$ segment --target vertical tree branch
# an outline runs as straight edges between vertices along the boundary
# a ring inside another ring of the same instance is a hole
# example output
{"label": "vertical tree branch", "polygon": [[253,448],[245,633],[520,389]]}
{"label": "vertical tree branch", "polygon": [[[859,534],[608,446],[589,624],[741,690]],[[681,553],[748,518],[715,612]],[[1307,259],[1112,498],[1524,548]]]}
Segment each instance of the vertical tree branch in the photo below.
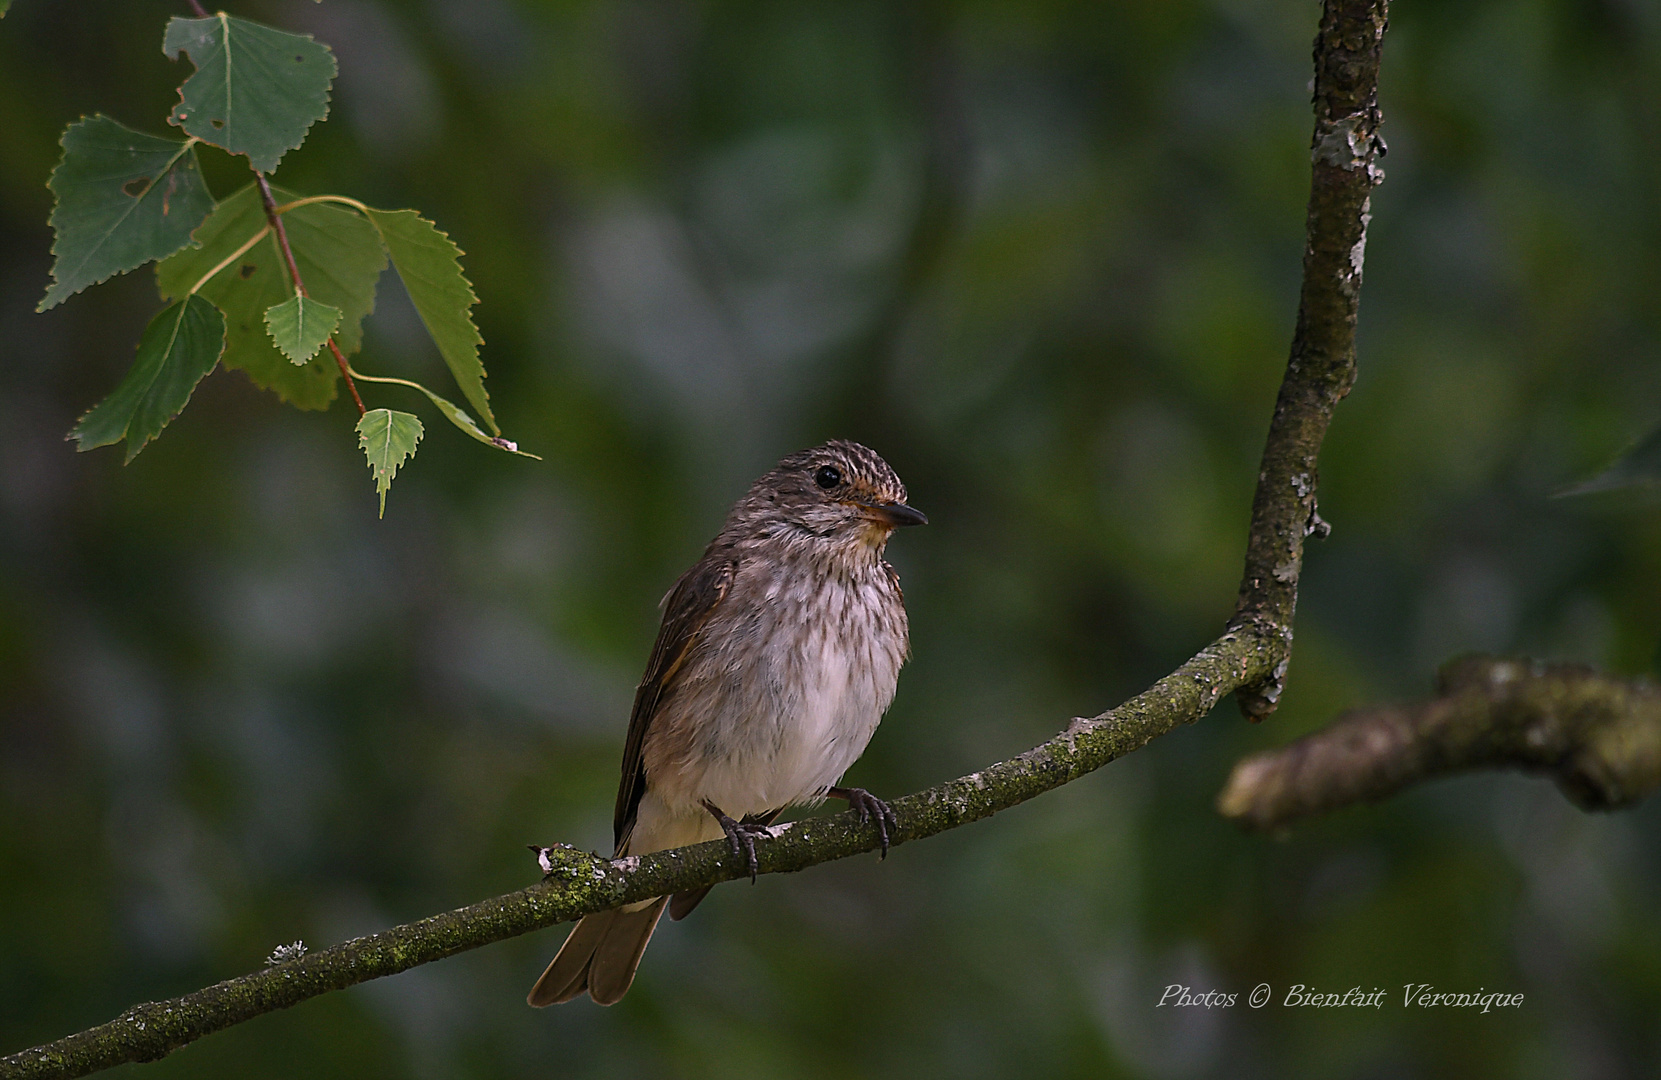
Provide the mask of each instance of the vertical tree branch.
{"label": "vertical tree branch", "polygon": [[[264,174],[255,169],[256,182],[259,188],[267,220],[275,235],[281,252],[286,262],[297,293],[301,296],[308,295],[288,240],[282,218],[278,211],[269,182]],[[362,418],[365,412],[365,407],[353,380],[345,357],[332,336],[326,341],[335,358],[342,376]]]}
{"label": "vertical tree branch", "polygon": [[1255,722],[1273,712],[1284,684],[1306,537],[1328,531],[1317,513],[1317,456],[1335,405],[1346,395],[1355,378],[1355,335],[1371,189],[1384,178],[1374,159],[1384,154],[1376,89],[1389,0],[1327,0],[1314,46],[1315,71],[1311,193],[1308,205],[1303,283],[1287,373],[1280,390],[1255,493],[1247,557],[1233,626],[1249,626],[1282,642],[1282,654],[1268,679],[1235,695],[1244,714]]}

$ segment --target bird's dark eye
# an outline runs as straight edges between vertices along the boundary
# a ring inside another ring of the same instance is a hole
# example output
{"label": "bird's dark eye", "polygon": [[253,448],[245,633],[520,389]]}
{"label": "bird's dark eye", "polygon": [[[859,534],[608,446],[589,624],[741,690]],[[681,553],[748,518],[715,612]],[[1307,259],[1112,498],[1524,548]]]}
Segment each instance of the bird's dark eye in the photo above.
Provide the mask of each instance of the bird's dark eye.
{"label": "bird's dark eye", "polygon": [[823,465],[815,472],[815,481],[820,488],[828,490],[835,487],[842,482],[842,475],[836,467],[829,465]]}

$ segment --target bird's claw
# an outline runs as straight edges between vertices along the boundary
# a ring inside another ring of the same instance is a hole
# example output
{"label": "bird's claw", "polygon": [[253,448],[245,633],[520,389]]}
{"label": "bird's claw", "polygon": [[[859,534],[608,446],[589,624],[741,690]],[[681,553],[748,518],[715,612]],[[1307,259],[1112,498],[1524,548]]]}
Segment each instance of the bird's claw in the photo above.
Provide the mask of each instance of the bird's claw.
{"label": "bird's claw", "polygon": [[885,859],[890,846],[890,830],[897,830],[898,824],[896,815],[890,804],[861,788],[854,787],[846,788],[836,787],[827,793],[835,797],[846,799],[850,807],[858,816],[862,824],[874,819],[878,827],[880,839],[880,858]]}
{"label": "bird's claw", "polygon": [[759,867],[755,844],[757,838],[771,838],[769,827],[764,823],[747,818],[741,821],[734,819],[706,800],[703,805],[717,819],[731,847],[735,857],[745,861],[753,884],[757,879]]}

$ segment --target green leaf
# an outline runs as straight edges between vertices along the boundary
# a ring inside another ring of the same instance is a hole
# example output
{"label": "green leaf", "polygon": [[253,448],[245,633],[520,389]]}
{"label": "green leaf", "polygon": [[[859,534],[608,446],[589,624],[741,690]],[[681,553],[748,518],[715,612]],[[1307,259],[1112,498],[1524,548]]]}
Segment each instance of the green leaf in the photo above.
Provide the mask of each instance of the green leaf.
{"label": "green leaf", "polygon": [[222,13],[205,18],[172,17],[166,29],[163,50],[170,59],[186,53],[197,69],[179,89],[180,99],[168,120],[190,134],[234,154],[246,154],[258,171],[273,172],[284,153],[301,145],[311,125],[328,115],[330,86],[338,68],[332,51],[309,36],[286,32]]}
{"label": "green leaf", "polygon": [[192,143],[138,133],[100,114],[69,125],[62,138],[63,156],[47,184],[57,197],[50,221],[56,233],[52,284],[36,310],[45,311],[88,286],[176,252],[190,243],[192,233],[214,208],[214,202],[203,181]]}
{"label": "green leaf", "polygon": [[1605,470],[1591,479],[1557,493],[1558,498],[1633,488],[1661,488],[1661,428],[1660,426],[1619,457]]}
{"label": "green leaf", "polygon": [[492,433],[500,435],[483,382],[485,372],[477,351],[483,340],[469,313],[477,299],[460,266],[461,250],[442,231],[412,210],[386,211],[368,210],[369,218],[375,225],[417,310],[465,397],[481,415]]}
{"label": "green leaf", "polygon": [[515,442],[498,436],[493,437],[485,433],[467,412],[418,383],[409,380],[365,375],[354,370],[352,374],[355,379],[367,382],[403,385],[419,391],[429,399],[453,425],[471,437],[494,448],[536,460],[542,460],[540,456],[520,450]]}
{"label": "green leaf", "polygon": [[70,434],[81,451],[127,439],[126,462],[130,462],[185,406],[198,382],[215,366],[225,346],[225,320],[218,310],[199,295],[170,305],[154,317],[143,334],[133,366],[114,392],[83,416]]}
{"label": "green leaf", "polygon": [[[201,293],[225,311],[229,330],[224,366],[245,371],[259,385],[300,408],[325,409],[335,396],[339,374],[332,357],[325,351],[298,367],[282,355],[266,330],[265,311],[294,295],[287,269],[273,237],[261,242],[202,288]],[[359,214],[317,202],[285,213],[282,218],[309,297],[343,312],[333,337],[344,355],[350,356],[362,346],[362,319],[373,310],[376,285],[388,262],[376,230]],[[158,286],[164,299],[181,298],[200,278],[254,235],[266,223],[258,191],[251,185],[223,201],[195,235],[201,247],[180,252],[158,267]],[[274,189],[280,204],[294,200],[293,193]]]}
{"label": "green leaf", "polygon": [[302,365],[317,354],[341,320],[341,310],[308,297],[296,295],[285,302],[268,308],[264,317],[271,338],[281,352],[294,364]]}
{"label": "green leaf", "polygon": [[369,410],[360,420],[356,428],[362,448],[367,458],[380,498],[380,516],[384,517],[386,494],[399,468],[406,459],[413,455],[424,431],[421,421],[412,414],[384,409]]}
{"label": "green leaf", "polygon": [[3,18],[10,6],[11,0],[0,0],[0,18]]}
{"label": "green leaf", "polygon": [[515,442],[498,436],[494,437],[485,433],[469,413],[454,404],[417,384],[418,388],[437,406],[442,414],[456,427],[474,439],[500,450],[538,460],[542,460],[539,456],[520,450]]}

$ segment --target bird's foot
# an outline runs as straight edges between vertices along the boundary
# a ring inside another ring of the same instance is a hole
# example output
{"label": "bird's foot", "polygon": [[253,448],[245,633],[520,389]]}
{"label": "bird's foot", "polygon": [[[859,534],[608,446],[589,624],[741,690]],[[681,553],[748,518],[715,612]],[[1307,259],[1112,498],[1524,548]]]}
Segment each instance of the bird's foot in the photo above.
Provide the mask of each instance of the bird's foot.
{"label": "bird's foot", "polygon": [[771,838],[768,824],[748,817],[742,820],[735,820],[709,801],[704,799],[701,804],[719,822],[736,857],[746,860],[752,882],[756,881],[758,873],[758,861],[755,845],[756,838]]}
{"label": "bird's foot", "polygon": [[897,829],[898,824],[896,815],[889,803],[858,787],[830,787],[826,792],[827,796],[846,800],[862,823],[875,819],[881,840],[880,857],[885,859],[890,846],[890,829]]}

